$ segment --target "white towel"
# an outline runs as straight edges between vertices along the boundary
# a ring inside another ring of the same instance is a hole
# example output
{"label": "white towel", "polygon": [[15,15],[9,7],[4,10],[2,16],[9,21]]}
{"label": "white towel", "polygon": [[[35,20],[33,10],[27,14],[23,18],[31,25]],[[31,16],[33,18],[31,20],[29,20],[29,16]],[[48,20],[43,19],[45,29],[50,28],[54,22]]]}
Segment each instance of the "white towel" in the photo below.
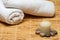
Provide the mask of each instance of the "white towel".
{"label": "white towel", "polygon": [[6,7],[17,8],[23,10],[25,13],[37,16],[39,16],[50,17],[54,16],[55,11],[55,7],[53,2],[47,1],[35,0],[9,0],[5,1],[3,0],[3,2]]}
{"label": "white towel", "polygon": [[21,22],[22,22],[23,18],[24,18],[24,14],[23,11],[22,11],[18,9],[9,9],[5,8],[1,0],[0,2],[0,21],[10,24],[17,24]]}

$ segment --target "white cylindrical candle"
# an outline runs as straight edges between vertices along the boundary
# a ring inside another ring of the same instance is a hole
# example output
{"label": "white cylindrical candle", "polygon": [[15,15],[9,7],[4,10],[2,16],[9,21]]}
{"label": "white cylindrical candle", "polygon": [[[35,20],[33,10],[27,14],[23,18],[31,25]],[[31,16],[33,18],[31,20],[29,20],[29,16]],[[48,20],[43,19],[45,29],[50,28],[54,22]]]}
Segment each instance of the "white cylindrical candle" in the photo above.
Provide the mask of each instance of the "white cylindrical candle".
{"label": "white cylindrical candle", "polygon": [[46,35],[48,35],[46,36],[50,35],[50,29],[51,23],[47,21],[44,21],[40,23],[40,31]]}
{"label": "white cylindrical candle", "polygon": [[0,21],[10,24],[17,24],[21,22],[22,22],[23,18],[24,18],[24,14],[23,11],[22,11],[18,9],[8,9],[4,7],[6,6],[4,6],[2,1],[0,1]]}
{"label": "white cylindrical candle", "polygon": [[45,1],[37,0],[3,0],[4,5],[7,7],[13,8],[17,8],[22,10],[27,14],[38,16],[50,17],[54,16],[55,10],[54,3],[49,1]]}

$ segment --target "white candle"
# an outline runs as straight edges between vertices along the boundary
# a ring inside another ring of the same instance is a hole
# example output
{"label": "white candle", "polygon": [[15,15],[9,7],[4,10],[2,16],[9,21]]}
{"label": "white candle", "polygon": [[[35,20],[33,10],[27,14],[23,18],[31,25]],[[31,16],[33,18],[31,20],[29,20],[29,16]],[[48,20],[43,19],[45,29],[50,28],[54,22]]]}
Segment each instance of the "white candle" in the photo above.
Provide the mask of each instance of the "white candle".
{"label": "white candle", "polygon": [[23,11],[22,11],[18,9],[8,9],[4,7],[6,6],[4,6],[2,1],[0,0],[0,21],[10,24],[17,24],[21,22],[22,22],[23,18],[24,18],[24,14]]}
{"label": "white candle", "polygon": [[45,1],[37,0],[3,0],[4,5],[7,7],[16,8],[21,9],[26,13],[31,15],[40,16],[50,17],[54,16],[55,10],[54,3],[49,1]]}
{"label": "white candle", "polygon": [[40,31],[46,35],[50,35],[50,29],[51,23],[47,21],[44,21],[40,23]]}

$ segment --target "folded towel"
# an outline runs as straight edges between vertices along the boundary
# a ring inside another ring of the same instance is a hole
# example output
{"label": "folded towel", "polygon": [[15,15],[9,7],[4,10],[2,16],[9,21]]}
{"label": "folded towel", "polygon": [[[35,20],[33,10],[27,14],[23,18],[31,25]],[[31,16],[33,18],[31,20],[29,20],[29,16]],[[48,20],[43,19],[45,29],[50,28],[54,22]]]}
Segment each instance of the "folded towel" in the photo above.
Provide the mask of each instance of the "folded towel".
{"label": "folded towel", "polygon": [[25,13],[37,16],[39,16],[50,17],[54,16],[55,10],[54,3],[49,1],[45,1],[37,0],[3,0],[4,5],[7,7],[13,8],[17,8],[23,10],[24,12]]}
{"label": "folded towel", "polygon": [[22,22],[22,21],[24,17],[23,11],[22,11],[18,9],[9,9],[5,8],[1,0],[0,3],[0,21],[10,24],[17,24],[21,22]]}

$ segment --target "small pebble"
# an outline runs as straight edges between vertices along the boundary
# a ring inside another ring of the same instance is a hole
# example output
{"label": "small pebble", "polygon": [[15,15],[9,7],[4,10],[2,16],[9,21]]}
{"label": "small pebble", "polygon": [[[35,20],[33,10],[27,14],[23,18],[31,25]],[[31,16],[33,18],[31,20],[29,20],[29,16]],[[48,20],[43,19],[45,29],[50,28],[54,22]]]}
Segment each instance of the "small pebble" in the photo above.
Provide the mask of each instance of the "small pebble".
{"label": "small pebble", "polygon": [[35,33],[38,34],[40,34],[40,29],[38,28]]}
{"label": "small pebble", "polygon": [[40,33],[40,36],[44,37],[46,35],[44,33]]}
{"label": "small pebble", "polygon": [[51,32],[51,36],[54,36],[58,33],[54,30],[51,30],[50,34]]}

